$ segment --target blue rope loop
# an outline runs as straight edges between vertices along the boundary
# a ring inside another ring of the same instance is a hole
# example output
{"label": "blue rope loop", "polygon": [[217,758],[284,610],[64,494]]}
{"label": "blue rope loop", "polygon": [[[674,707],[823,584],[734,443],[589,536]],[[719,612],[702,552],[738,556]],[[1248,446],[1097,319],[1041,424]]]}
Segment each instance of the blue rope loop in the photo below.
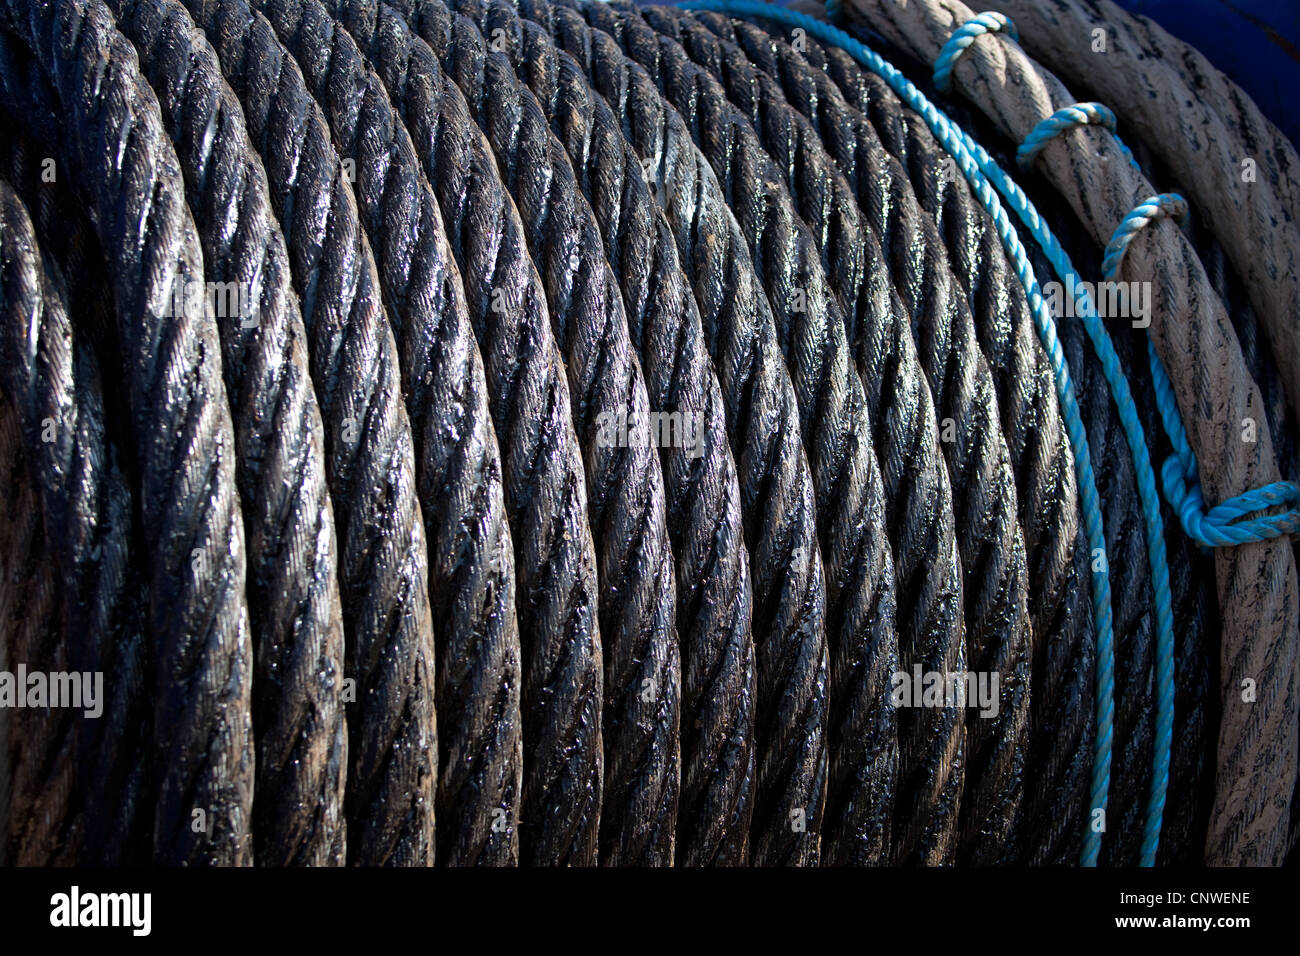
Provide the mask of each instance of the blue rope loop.
{"label": "blue rope loop", "polygon": [[[1117,122],[1114,112],[1102,103],[1094,102],[1081,102],[1060,109],[1038,123],[1025,138],[1017,151],[1016,160],[1019,167],[1028,171],[1039,154],[1060,133],[1075,127],[1088,125],[1099,126],[1115,134]],[[1116,143],[1131,163],[1136,163],[1130,150],[1115,136]]]}
{"label": "blue rope loop", "polygon": [[[973,139],[929,101],[903,74],[856,38],[814,17],[756,0],[692,0],[678,4],[683,8],[768,19],[794,27],[846,51],[869,70],[881,77],[908,106],[918,113],[964,174],[974,193],[989,214],[1026,295],[1036,329],[1054,373],[1054,382],[1074,457],[1084,529],[1091,553],[1103,558],[1092,563],[1091,579],[1097,654],[1095,686],[1096,729],[1090,800],[1090,809],[1105,812],[1108,800],[1113,731],[1114,640],[1112,610],[1102,515],[1089,446],[1064,352],[1026,252],[990,181],[995,184],[1044,248],[1061,277],[1072,274],[1080,311],[1109,382],[1133,405],[1119,360],[1083,286],[1063,250],[1021,190]],[[1172,647],[1172,612],[1158,495],[1141,427],[1135,412],[1124,423],[1137,468],[1148,530],[1148,555],[1152,565],[1158,629]],[[1161,822],[1168,776],[1168,750],[1166,746],[1163,773],[1157,766],[1148,814],[1152,862]],[[1101,832],[1086,825],[1080,864],[1095,867],[1100,849]],[[1160,684],[1160,707],[1172,727],[1172,665]]]}
{"label": "blue rope loop", "polygon": [[1138,233],[1149,224],[1162,218],[1173,218],[1181,225],[1187,224],[1188,206],[1186,200],[1178,193],[1163,193],[1145,199],[1126,215],[1114,232],[1106,247],[1102,264],[1103,277],[1108,280],[1113,280],[1127,248]]}
{"label": "blue rope loop", "polygon": [[[1174,508],[1187,535],[1204,548],[1237,546],[1300,533],[1300,486],[1288,481],[1275,482],[1230,498],[1206,511],[1197,462],[1176,402],[1172,384],[1149,336],[1148,353],[1159,414],[1175,451],[1162,465],[1161,475],[1166,497]],[[1160,194],[1141,203],[1119,224],[1106,249],[1102,275],[1111,281],[1118,272],[1124,254],[1137,232],[1154,220],[1168,215],[1185,223],[1188,210],[1186,201],[1177,194]],[[1276,508],[1288,509],[1281,513],[1264,513]]]}
{"label": "blue rope loop", "polygon": [[1013,21],[1004,14],[997,12],[982,12],[956,29],[944,45],[935,63],[933,78],[934,85],[940,92],[948,92],[951,85],[952,74],[957,58],[979,37],[986,34],[1002,32],[1018,43],[1019,37]]}

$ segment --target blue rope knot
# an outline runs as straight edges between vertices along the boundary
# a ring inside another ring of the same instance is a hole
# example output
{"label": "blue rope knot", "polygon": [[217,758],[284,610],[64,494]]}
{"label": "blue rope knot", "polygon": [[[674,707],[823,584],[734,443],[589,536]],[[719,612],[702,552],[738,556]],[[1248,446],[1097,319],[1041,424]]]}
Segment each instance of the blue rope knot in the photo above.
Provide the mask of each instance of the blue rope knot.
{"label": "blue rope knot", "polygon": [[1102,265],[1103,277],[1108,280],[1114,279],[1122,259],[1130,243],[1140,230],[1150,223],[1164,217],[1174,218],[1181,226],[1187,222],[1188,206],[1186,200],[1178,193],[1162,193],[1142,201],[1126,216],[1116,229],[1106,247]]}
{"label": "blue rope knot", "polygon": [[[1189,475],[1184,464],[1177,455],[1171,455],[1162,466],[1162,478],[1167,496],[1178,512],[1181,523],[1190,537],[1206,547],[1230,547],[1300,532],[1300,514],[1293,507],[1300,504],[1300,486],[1288,481],[1278,481],[1231,498],[1206,512],[1202,492],[1194,469]],[[1292,506],[1286,513],[1249,517],[1267,508]]]}
{"label": "blue rope knot", "polygon": [[[1018,33],[1012,20],[1004,14],[997,12],[982,12],[956,29],[942,48],[935,64],[933,79],[935,87],[942,92],[947,92],[951,84],[951,78],[956,60],[977,38],[985,34],[1001,32],[1006,34],[1014,41],[1019,42]],[[837,3],[841,0],[830,0]]]}
{"label": "blue rope knot", "polygon": [[[1178,409],[1171,381],[1149,337],[1148,354],[1158,410],[1175,452],[1162,465],[1161,475],[1166,497],[1174,508],[1186,533],[1202,547],[1228,547],[1267,540],[1300,532],[1300,486],[1288,481],[1275,482],[1230,498],[1206,511],[1197,463]],[[1103,275],[1107,280],[1114,279],[1127,246],[1139,230],[1161,216],[1171,216],[1185,223],[1188,211],[1187,202],[1178,194],[1162,194],[1146,200],[1125,217],[1108,243],[1103,264]],[[1289,508],[1284,513],[1260,514],[1274,508]]]}
{"label": "blue rope knot", "polygon": [[[1300,487],[1289,481],[1277,481],[1230,498],[1206,511],[1196,458],[1178,413],[1171,383],[1149,338],[1148,357],[1152,367],[1157,405],[1175,451],[1162,465],[1161,476],[1166,496],[1178,515],[1185,532],[1203,548],[1228,547],[1267,540],[1300,532]],[[1259,514],[1274,508],[1290,508],[1283,513]]]}
{"label": "blue rope knot", "polygon": [[[1026,137],[1017,151],[1016,158],[1017,164],[1027,171],[1047,144],[1060,133],[1077,126],[1088,125],[1100,126],[1115,134],[1117,122],[1114,112],[1102,103],[1094,102],[1081,102],[1062,108],[1040,121]],[[1130,163],[1136,166],[1136,162],[1130,150],[1115,136],[1116,143]]]}

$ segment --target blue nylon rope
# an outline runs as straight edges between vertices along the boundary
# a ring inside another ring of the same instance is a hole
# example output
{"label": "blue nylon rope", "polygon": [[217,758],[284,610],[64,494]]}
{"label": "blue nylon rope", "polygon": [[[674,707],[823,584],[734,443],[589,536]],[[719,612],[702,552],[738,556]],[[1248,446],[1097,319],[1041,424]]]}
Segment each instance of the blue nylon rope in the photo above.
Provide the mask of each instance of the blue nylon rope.
{"label": "blue nylon rope", "polygon": [[[1037,156],[1050,141],[1062,132],[1081,125],[1091,125],[1100,126],[1114,133],[1116,129],[1116,116],[1105,104],[1094,102],[1083,102],[1061,108],[1048,117],[1040,121],[1027,136],[1017,151],[1016,160],[1021,169],[1029,170]],[[1131,152],[1116,135],[1115,142],[1131,163],[1135,163]]]}
{"label": "blue nylon rope", "polygon": [[[1065,356],[1023,245],[988,181],[1006,178],[988,156],[922,94],[898,70],[849,34],[807,15],[753,0],[695,0],[678,5],[684,8],[766,18],[804,29],[808,33],[841,48],[888,82],[897,94],[924,118],[936,137],[958,164],[993,221],[998,235],[1012,260],[1031,309],[1037,331],[1053,370],[1055,386],[1071,443],[1078,480],[1084,526],[1092,554],[1092,604],[1097,636],[1097,665],[1095,699],[1097,727],[1090,803],[1094,812],[1107,807],[1113,732],[1114,637],[1103,525],[1089,447]],[[1095,867],[1100,847],[1100,833],[1088,825],[1080,863]],[[1110,370],[1122,380],[1123,374],[1112,348]],[[1091,313],[1091,300],[1080,294],[1081,312]],[[1031,207],[1017,212],[1040,222]],[[1138,424],[1138,437],[1145,454],[1145,443]]]}
{"label": "blue nylon rope", "polygon": [[[1162,465],[1162,478],[1166,495],[1175,509],[1187,535],[1204,547],[1236,546],[1300,532],[1300,515],[1295,506],[1300,503],[1300,487],[1289,481],[1277,481],[1230,498],[1206,512],[1196,459],[1186,433],[1167,372],[1148,336],[1147,345],[1158,410],[1175,452]],[[1104,278],[1111,280],[1117,274],[1123,255],[1137,232],[1155,218],[1170,216],[1182,222],[1187,218],[1187,203],[1179,194],[1168,193],[1151,197],[1136,206],[1117,227],[1107,246],[1102,266]],[[1289,506],[1289,510],[1281,514],[1258,514],[1271,508]],[[1131,153],[1121,144],[1134,169],[1141,172]]]}
{"label": "blue nylon rope", "polygon": [[[935,87],[943,93],[950,89],[952,72],[957,59],[978,37],[990,33],[1001,32],[1018,42],[1018,33],[1011,19],[1000,12],[982,12],[956,29],[942,48],[934,66],[933,81]],[[840,9],[837,0],[836,17]]]}

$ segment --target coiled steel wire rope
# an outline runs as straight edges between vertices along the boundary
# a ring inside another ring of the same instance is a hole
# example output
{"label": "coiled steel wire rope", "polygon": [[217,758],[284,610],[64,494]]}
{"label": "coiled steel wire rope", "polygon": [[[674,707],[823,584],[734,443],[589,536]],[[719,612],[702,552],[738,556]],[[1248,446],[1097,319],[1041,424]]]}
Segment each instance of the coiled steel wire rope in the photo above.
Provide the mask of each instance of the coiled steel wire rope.
{"label": "coiled steel wire rope", "polygon": [[[956,486],[967,489],[955,512],[967,605],[967,661],[979,671],[1001,674],[998,717],[968,721],[967,776],[958,859],[994,862],[1014,843],[1019,813],[1028,704],[1027,578],[1018,523],[1004,509],[1016,507],[1016,495],[1008,495],[1008,472],[1000,430],[986,418],[993,407],[986,366],[971,362],[975,384],[964,387],[952,355],[970,353],[970,319],[962,315],[953,277],[935,253],[916,258],[918,209],[903,198],[898,221],[875,234],[853,214],[858,210],[843,179],[838,179],[815,131],[797,120],[772,80],[756,81],[738,48],[711,41],[691,15],[650,10],[646,16],[658,25],[671,16],[676,34],[701,62],[710,62],[751,114],[764,116],[764,138],[781,168],[792,170],[789,180],[815,235],[837,237],[833,247],[828,241],[822,254],[836,264],[828,273],[838,277],[845,301],[856,301],[857,323],[881,322],[871,314],[909,312],[934,392],[948,402],[941,432]],[[897,248],[910,250],[906,262],[927,264],[929,273],[905,272],[906,265],[896,264],[900,280],[895,290],[871,290],[869,286],[888,283],[878,235],[898,235]],[[866,258],[865,274],[854,274],[840,250],[860,247]],[[782,155],[783,144],[801,142],[797,158]],[[939,247],[937,235],[930,232],[924,245],[932,251]],[[953,395],[967,387],[970,397],[954,405]],[[912,377],[920,369],[903,365],[899,377]],[[903,298],[903,308],[889,301],[897,294]],[[835,222],[820,210],[836,210]],[[863,380],[880,376],[864,369]]]}
{"label": "coiled steel wire rope", "polygon": [[[533,25],[517,45],[497,43],[529,85],[565,147],[602,233],[606,255],[622,287],[630,334],[640,353],[652,408],[693,417],[694,447],[679,441],[661,449],[669,502],[668,515],[678,559],[678,625],[683,657],[683,793],[690,818],[677,820],[677,834],[690,836],[687,859],[743,857],[752,788],[753,654],[748,555],[740,525],[740,502],[734,462],[727,442],[707,437],[725,435],[721,393],[706,350],[695,301],[685,281],[671,232],[654,205],[637,156],[625,142],[616,119],[567,56],[557,55],[545,34]],[[698,831],[711,839],[701,848],[692,835]],[[726,834],[723,845],[710,845]]]}
{"label": "coiled steel wire rope", "polygon": [[462,274],[475,331],[486,363],[493,416],[502,450],[507,505],[517,557],[520,630],[525,662],[523,677],[523,728],[526,757],[520,860],[529,863],[593,862],[603,774],[600,720],[602,673],[596,606],[595,558],[588,524],[581,454],[570,417],[567,378],[552,334],[542,282],[528,254],[518,211],[500,178],[488,142],[470,118],[467,104],[432,52],[386,5],[360,4],[346,11],[347,28],[367,53],[408,127],[429,181],[435,186],[448,233]]}
{"label": "coiled steel wire rope", "polygon": [[[993,223],[922,124],[842,51],[717,15],[558,0],[121,0],[10,1],[0,15],[1,105],[23,132],[0,156],[1,444],[19,460],[3,477],[3,662],[107,671],[113,745],[92,719],[29,715],[5,730],[5,858],[29,861],[384,864],[1073,862],[1090,819],[1093,642],[1071,456],[1047,360]],[[1105,862],[1132,863],[1149,838],[1153,746],[1151,590],[1128,450],[1101,373],[1074,324],[1062,331],[1099,473],[1117,625],[1116,752]],[[1208,825],[1215,616],[1204,560],[1181,535],[1170,547],[1178,681],[1166,827],[1161,862],[1196,860]],[[915,667],[929,674],[995,673],[1002,681],[993,720],[965,707],[897,707],[891,691]],[[1286,467],[1295,436],[1278,368],[1250,307],[1229,306],[1247,365],[1263,386],[1265,431]],[[1141,332],[1114,332],[1154,456],[1165,456]],[[698,448],[608,436],[608,420],[650,421],[653,412],[695,416]],[[174,292],[197,282],[249,288],[257,321],[248,325]],[[1196,245],[1223,302],[1243,303],[1218,246]],[[1035,193],[1080,262],[1088,247],[1069,210]],[[48,190],[36,170],[53,155],[61,180]]]}
{"label": "coiled steel wire rope", "polygon": [[[741,491],[755,596],[755,643],[760,672],[777,670],[766,661],[805,660],[823,639],[825,596],[820,552],[815,539],[812,480],[801,440],[797,402],[787,369],[778,349],[767,299],[757,282],[744,240],[703,158],[696,150],[677,113],[664,105],[648,76],[620,55],[611,44],[592,53],[607,55],[599,69],[583,66],[628,93],[606,101],[624,103],[623,131],[638,151],[690,272],[705,334],[726,404],[727,430],[741,473]],[[800,760],[798,739],[788,736],[777,741],[757,727],[755,764],[760,780],[781,772],[781,765]],[[885,748],[881,782],[888,798],[888,724],[877,730]],[[755,706],[767,710],[775,694],[760,683]],[[790,825],[772,811],[762,826],[775,829]]]}
{"label": "coiled steel wire rope", "polygon": [[325,449],[339,541],[339,577],[346,642],[344,668],[356,691],[348,704],[348,765],[344,807],[349,818],[347,861],[367,864],[431,862],[433,850],[433,787],[437,756],[433,704],[433,636],[428,604],[428,551],[415,487],[413,433],[403,404],[396,349],[382,303],[376,269],[341,162],[329,140],[328,128],[306,89],[300,73],[264,20],[254,18],[244,5],[212,5],[201,12],[226,80],[239,98],[250,137],[262,156],[272,203],[286,238],[291,270],[309,340],[309,364],[325,427]]}
{"label": "coiled steel wire rope", "polygon": [[250,712],[251,656],[245,588],[244,533],[236,497],[233,426],[223,384],[215,325],[204,304],[178,291],[203,280],[202,259],[178,164],[128,42],[115,30],[110,12],[97,2],[73,2],[53,8],[6,5],[5,18],[45,72],[69,127],[64,166],[81,184],[109,264],[117,304],[118,334],[131,410],[134,451],[139,461],[139,505],[158,531],[143,538],[147,604],[145,616],[152,644],[152,857],[161,862],[248,864],[253,853],[249,833],[254,768]]}
{"label": "coiled steel wire rope", "polygon": [[450,15],[439,3],[414,10],[412,20],[459,87],[494,149],[504,179],[521,211],[530,248],[541,264],[555,337],[566,359],[576,431],[583,444],[601,595],[601,630],[605,667],[605,694],[602,727],[605,746],[605,795],[601,811],[600,860],[607,863],[672,864],[680,777],[679,749],[680,656],[675,627],[675,591],[672,557],[665,523],[663,477],[657,453],[645,442],[611,443],[600,439],[600,416],[627,415],[630,420],[646,421],[650,412],[645,384],[631,341],[618,284],[604,255],[597,224],[560,143],[554,138],[534,97],[514,74],[505,57],[489,47],[470,21]]}
{"label": "coiled steel wire rope", "polygon": [[[41,815],[56,826],[66,849],[45,842],[40,831],[22,833],[24,813],[14,810],[16,794],[0,784],[10,801],[1,853],[12,862],[45,863],[62,852],[61,861],[98,865],[141,862],[143,813],[138,812],[148,770],[145,750],[112,745],[111,741],[140,738],[148,733],[145,700],[140,691],[149,652],[140,632],[139,574],[132,560],[137,524],[131,508],[130,476],[120,434],[110,423],[124,418],[104,390],[102,342],[71,325],[69,315],[85,316],[102,330],[111,329],[112,300],[94,230],[55,171],[52,182],[46,152],[17,131],[0,146],[0,178],[11,184],[18,241],[40,259],[39,267],[58,276],[60,261],[77,276],[77,283],[52,286],[50,304],[14,310],[24,319],[5,326],[7,393],[18,398],[19,423],[24,429],[24,454],[40,472],[39,489],[46,496],[41,509],[15,513],[14,527],[41,514],[62,566],[65,625],[81,637],[66,650],[69,661],[78,671],[105,674],[103,710],[98,719],[79,721],[68,757],[76,762],[76,799],[65,805],[75,818],[65,822],[45,804]],[[0,36],[0,58],[7,100],[23,70],[13,61],[14,46]],[[30,259],[5,257],[18,270],[17,288],[31,293],[43,279]],[[27,762],[21,757],[5,761],[4,773]],[[47,429],[62,420],[69,428],[52,436]],[[18,738],[37,742],[41,735],[21,732]],[[60,768],[58,758],[39,765]],[[18,195],[33,196],[28,208]],[[33,235],[22,220],[30,216]]]}
{"label": "coiled steel wire rope", "polygon": [[[441,721],[437,808],[439,860],[457,864],[514,862],[521,766],[518,699],[519,644],[514,608],[513,554],[504,513],[499,454],[488,410],[484,371],[470,326],[463,292],[433,195],[420,170],[404,126],[394,113],[376,77],[365,72],[360,55],[344,34],[333,35],[329,18],[317,4],[267,4],[265,14],[295,59],[324,114],[353,184],[359,213],[373,249],[402,372],[402,384],[414,437],[417,488],[429,544],[430,610],[438,621],[457,620],[457,627],[437,640],[436,705]],[[510,825],[493,826],[498,809]]]}
{"label": "coiled steel wire rope", "polygon": [[258,740],[256,789],[267,795],[253,827],[256,857],[273,865],[342,863],[346,830],[342,818],[346,731],[342,705],[343,637],[333,510],[326,483],[323,426],[306,365],[306,332],[291,283],[285,242],[273,215],[262,166],[243,127],[242,111],[222,76],[214,54],[178,3],[112,1],[119,29],[135,43],[177,151],[203,252],[206,278],[259,293],[245,311],[215,316],[222,347],[222,366],[236,430],[237,476],[248,538],[251,624],[254,636],[253,725]]}

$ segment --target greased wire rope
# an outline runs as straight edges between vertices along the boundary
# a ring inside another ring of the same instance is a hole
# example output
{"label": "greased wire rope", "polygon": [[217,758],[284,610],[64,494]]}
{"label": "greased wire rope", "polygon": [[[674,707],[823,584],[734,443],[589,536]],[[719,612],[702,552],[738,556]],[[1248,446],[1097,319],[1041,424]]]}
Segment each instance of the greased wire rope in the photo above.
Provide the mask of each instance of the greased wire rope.
{"label": "greased wire rope", "polygon": [[[1053,827],[1035,793],[1043,770],[1079,787],[1079,763],[1058,741],[1088,748],[1091,631],[1078,580],[1088,560],[1047,364],[992,228],[918,134],[903,164],[823,72],[749,23],[613,4],[331,0],[190,0],[57,0],[5,16],[1,63],[10,109],[38,128],[86,203],[112,288],[118,335],[63,330],[62,242],[38,238],[17,192],[3,222],[50,260],[12,272],[51,303],[56,339],[79,342],[77,396],[127,372],[130,425],[117,427],[137,459],[97,497],[114,534],[145,556],[146,582],[116,584],[126,605],[144,598],[145,651],[123,650],[122,668],[147,673],[153,692],[118,695],[118,713],[149,697],[155,745],[144,781],[160,795],[152,840],[155,861],[373,863],[820,863],[1065,861],[1087,823],[1087,808],[1056,790],[1073,823]],[[83,799],[84,774],[64,769],[63,833],[6,833],[6,854],[127,857],[126,840]],[[95,587],[45,495],[7,540],[32,550],[31,608],[39,617],[57,563],[70,594]],[[914,662],[927,672],[995,672],[1004,680],[992,722],[963,707],[895,707],[889,691]],[[702,450],[607,440],[600,426],[612,412],[647,421],[653,409],[699,416]],[[126,108],[145,178],[116,179],[100,140],[79,132],[62,153],[50,131],[67,112],[108,133]],[[270,323],[244,326],[174,292],[167,279],[254,284]],[[185,624],[166,629],[159,568],[182,567],[177,538],[198,540],[186,604],[167,597],[166,614],[209,609],[214,639],[196,649]],[[181,535],[150,534],[166,468],[216,481],[176,515]],[[188,346],[195,390],[160,392],[150,334]],[[233,677],[214,698],[177,691],[165,666],[178,653]],[[165,203],[128,222],[107,200],[114,187],[155,182]],[[60,719],[32,735],[67,758],[92,722]],[[150,430],[159,415],[213,424],[171,449]],[[236,753],[235,773],[216,778],[195,751]],[[40,658],[97,661],[104,653],[56,642]],[[1143,860],[1154,858],[1160,819],[1148,808]],[[141,267],[140,254],[180,263],[173,277]],[[1195,633],[1161,660],[1197,661]],[[1160,717],[1204,702],[1197,684]],[[131,254],[120,237],[160,218]],[[77,88],[74,64],[112,83]],[[1175,607],[1201,592],[1175,575]],[[17,406],[29,454],[34,411]],[[0,621],[32,632],[10,601]],[[9,748],[18,781],[35,765]],[[1119,705],[1146,712],[1121,680]],[[198,810],[215,829],[188,826]]]}

